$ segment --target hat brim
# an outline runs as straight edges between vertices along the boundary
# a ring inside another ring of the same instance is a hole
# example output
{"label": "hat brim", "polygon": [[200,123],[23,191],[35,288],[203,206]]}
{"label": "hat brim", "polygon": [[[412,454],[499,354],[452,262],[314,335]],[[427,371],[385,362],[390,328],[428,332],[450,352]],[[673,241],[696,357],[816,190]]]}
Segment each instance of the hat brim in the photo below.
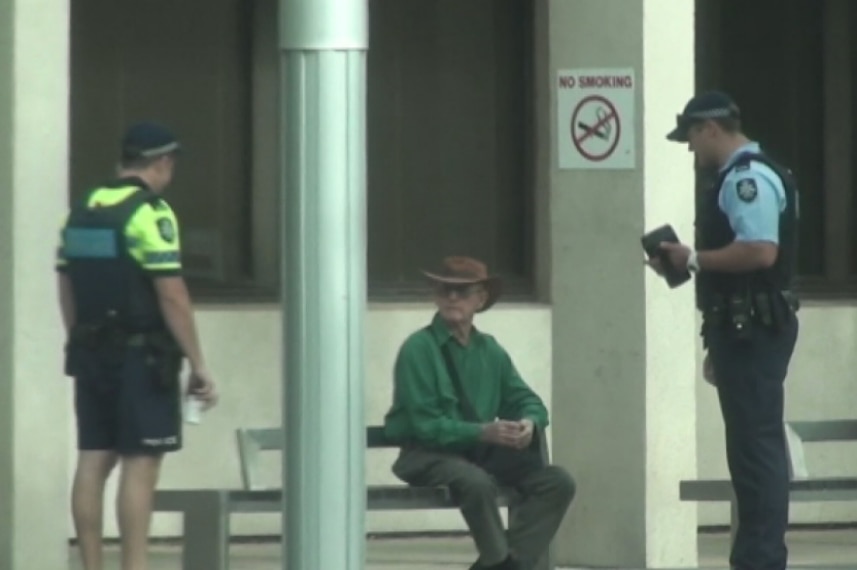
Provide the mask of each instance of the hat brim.
{"label": "hat brim", "polygon": [[688,133],[688,128],[683,126],[678,126],[666,135],[666,139],[673,142],[678,142],[685,143],[689,142]]}
{"label": "hat brim", "polygon": [[423,270],[422,274],[434,283],[459,284],[463,285],[470,284],[482,284],[486,291],[486,300],[483,305],[477,312],[485,312],[495,304],[501,295],[502,291],[502,280],[497,276],[490,276],[485,279],[475,279],[443,276]]}

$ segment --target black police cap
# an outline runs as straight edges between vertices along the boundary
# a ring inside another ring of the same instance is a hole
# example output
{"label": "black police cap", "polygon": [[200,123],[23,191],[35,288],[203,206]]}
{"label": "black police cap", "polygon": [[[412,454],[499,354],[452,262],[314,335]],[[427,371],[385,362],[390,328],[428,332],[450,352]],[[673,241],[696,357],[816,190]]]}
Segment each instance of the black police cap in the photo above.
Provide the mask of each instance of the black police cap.
{"label": "black police cap", "polygon": [[734,100],[728,95],[719,91],[710,91],[694,96],[686,105],[683,111],[676,118],[676,126],[666,137],[669,141],[682,142],[688,142],[688,133],[691,126],[698,122],[711,119],[740,118],[740,110]]}
{"label": "black police cap", "polygon": [[121,144],[122,156],[126,159],[152,158],[178,152],[181,148],[177,138],[168,128],[155,122],[140,122],[130,126],[124,134]]}

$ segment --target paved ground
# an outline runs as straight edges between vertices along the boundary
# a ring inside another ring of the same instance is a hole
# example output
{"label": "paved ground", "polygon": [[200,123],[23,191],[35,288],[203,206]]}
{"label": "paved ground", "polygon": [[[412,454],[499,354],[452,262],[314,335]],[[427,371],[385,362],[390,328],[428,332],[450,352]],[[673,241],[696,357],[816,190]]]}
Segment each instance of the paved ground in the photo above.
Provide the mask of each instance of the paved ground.
{"label": "paved ground", "polygon": [[[466,539],[429,538],[425,539],[392,539],[370,540],[368,547],[368,562],[366,570],[466,570],[475,557],[471,543]],[[857,569],[857,531],[821,531],[790,533],[789,544],[791,554],[791,568],[836,569]],[[238,544],[231,547],[231,570],[281,570],[280,546],[276,544],[260,544],[256,545]],[[728,537],[724,535],[706,535],[699,538],[700,568],[724,570],[728,567],[726,553]],[[151,570],[181,570],[178,548],[171,546],[154,546]],[[115,547],[111,546],[106,570],[119,570]],[[72,569],[79,570],[76,553],[71,551]]]}

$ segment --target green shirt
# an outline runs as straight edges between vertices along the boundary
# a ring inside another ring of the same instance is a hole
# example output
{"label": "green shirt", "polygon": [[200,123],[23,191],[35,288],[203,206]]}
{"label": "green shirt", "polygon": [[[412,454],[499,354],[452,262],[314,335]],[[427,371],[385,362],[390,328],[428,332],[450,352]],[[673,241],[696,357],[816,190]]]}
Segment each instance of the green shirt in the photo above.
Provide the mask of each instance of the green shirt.
{"label": "green shirt", "polygon": [[394,369],[394,387],[393,404],[385,419],[385,431],[387,436],[399,441],[415,441],[432,446],[464,448],[478,441],[481,433],[481,424],[463,421],[454,386],[447,370],[441,350],[443,344],[447,342],[465,392],[482,423],[492,422],[497,418],[510,420],[531,419],[535,425],[544,428],[548,426],[548,413],[541,399],[521,378],[504,348],[492,336],[473,329],[467,346],[462,346],[437,314],[431,325],[412,334],[403,344],[398,354]]}

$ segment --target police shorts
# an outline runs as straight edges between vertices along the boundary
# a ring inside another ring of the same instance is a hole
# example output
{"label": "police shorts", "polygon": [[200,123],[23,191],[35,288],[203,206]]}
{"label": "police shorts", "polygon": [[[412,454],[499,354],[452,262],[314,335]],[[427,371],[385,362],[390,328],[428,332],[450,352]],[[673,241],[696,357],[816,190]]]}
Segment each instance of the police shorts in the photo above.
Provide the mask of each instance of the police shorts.
{"label": "police shorts", "polygon": [[180,387],[178,382],[171,386],[164,385],[158,374],[158,367],[147,361],[146,354],[140,349],[130,348],[114,362],[92,354],[78,356],[75,369],[75,409],[77,421],[78,449],[83,450],[111,450],[123,455],[158,455],[179,450],[182,445],[182,424]]}

